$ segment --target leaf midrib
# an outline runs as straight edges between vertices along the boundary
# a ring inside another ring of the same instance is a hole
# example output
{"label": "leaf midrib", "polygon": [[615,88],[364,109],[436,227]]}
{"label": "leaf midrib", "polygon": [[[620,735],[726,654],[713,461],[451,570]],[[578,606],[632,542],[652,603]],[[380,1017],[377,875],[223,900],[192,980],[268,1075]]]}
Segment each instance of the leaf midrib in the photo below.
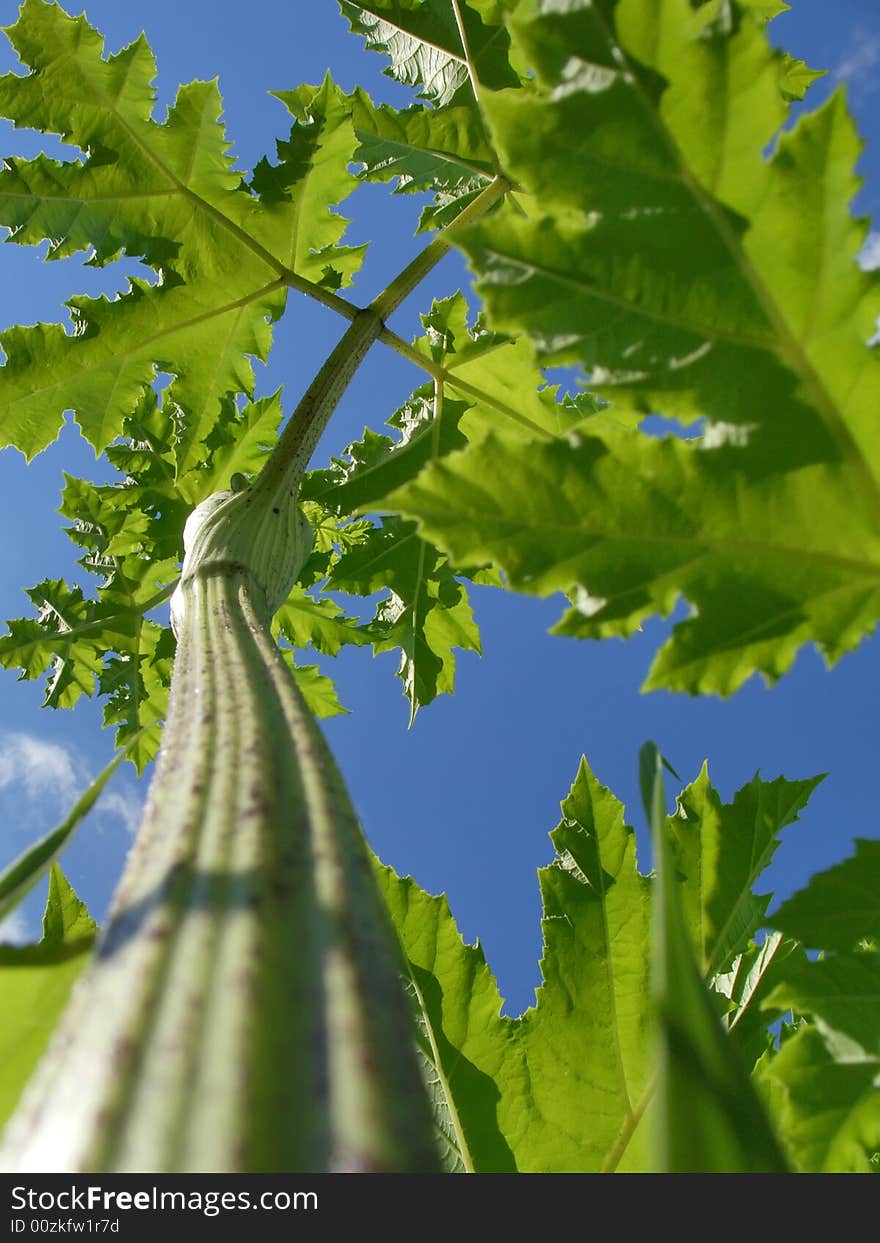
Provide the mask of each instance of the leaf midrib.
{"label": "leaf midrib", "polygon": [[[91,366],[77,370],[77,378],[85,377],[109,368],[115,363],[120,365],[136,356],[159,340],[176,334],[255,302],[284,286],[287,282],[279,278],[255,291],[231,302],[202,313],[187,320],[176,322],[146,338],[137,342],[133,347],[120,351],[112,351]],[[40,394],[50,392],[69,383],[70,375],[66,372],[61,378],[39,388],[30,388],[22,395],[5,404],[9,407],[13,407],[20,402],[32,400]]]}
{"label": "leaf midrib", "polygon": [[880,486],[831,397],[762,277],[732,231],[719,206],[693,175],[676,140],[644,92],[640,78],[631,66],[629,55],[614,30],[610,29],[601,8],[594,6],[595,18],[604,26],[608,39],[619,51],[631,74],[634,92],[652,127],[666,145],[680,170],[682,179],[697,204],[709,219],[736,266],[753,292],[778,339],[778,345],[775,350],[795,374],[800,375],[829,431],[865,494],[876,516],[880,519]]}
{"label": "leaf midrib", "polygon": [[[705,534],[684,532],[668,535],[644,529],[627,534],[587,529],[574,523],[538,521],[534,516],[518,521],[491,510],[482,511],[471,503],[467,509],[457,511],[463,516],[457,521],[440,523],[444,529],[476,525],[482,534],[493,528],[505,528],[511,535],[521,531],[573,534],[596,543],[634,543],[662,546],[677,545],[692,545],[705,552],[740,552],[752,555],[785,557],[845,570],[864,576],[868,580],[880,577],[880,563],[831,553],[770,543],[729,538],[708,539]],[[427,526],[431,525],[431,510],[422,504],[417,521]],[[441,464],[432,466],[437,473],[448,474],[455,480],[456,476],[449,468]],[[573,559],[567,556],[554,563],[560,564]],[[446,511],[441,509],[439,513],[441,519],[446,518]],[[399,512],[408,513],[404,504]]]}
{"label": "leaf midrib", "polygon": [[[471,175],[482,177],[488,184],[492,179],[493,173],[461,157],[434,147],[418,146],[407,141],[381,134],[377,130],[373,131],[353,126],[355,136],[363,146],[367,140],[418,155],[428,155],[438,162],[452,165]],[[393,175],[413,177],[410,173],[401,174],[395,170]]]}
{"label": "leaf midrib", "polygon": [[714,938],[715,943],[708,959],[709,967],[707,978],[717,973],[723,964],[715,961],[716,956],[728,937],[728,932],[747,898],[759,896],[753,894],[753,886],[758,877],[764,870],[770,858],[779,845],[779,835],[783,828],[794,821],[803,805],[803,798],[793,794],[784,812],[780,812],[775,818],[776,828],[764,844],[763,849],[758,850],[758,825],[760,806],[756,810],[751,833],[750,857],[748,870],[735,901],[730,908],[726,919]]}
{"label": "leaf midrib", "polygon": [[[177,584],[177,580],[162,589],[141,605],[112,613],[72,626],[68,630],[48,631],[31,639],[24,640],[11,650],[18,651],[24,648],[47,644],[53,647],[57,642],[67,646],[73,640],[85,634],[100,632],[114,622],[131,617],[141,617],[168,599],[172,594]],[[64,619],[54,606],[53,611],[63,624]]]}
{"label": "leaf midrib", "polygon": [[473,1159],[455,1102],[455,1096],[445,1070],[428,1009],[407,956],[403,954],[409,968],[408,976],[425,1023],[425,1027],[431,1047],[433,1065],[448,1109],[453,1130],[457,1140],[457,1151],[467,1173],[475,1173],[475,1168]]}

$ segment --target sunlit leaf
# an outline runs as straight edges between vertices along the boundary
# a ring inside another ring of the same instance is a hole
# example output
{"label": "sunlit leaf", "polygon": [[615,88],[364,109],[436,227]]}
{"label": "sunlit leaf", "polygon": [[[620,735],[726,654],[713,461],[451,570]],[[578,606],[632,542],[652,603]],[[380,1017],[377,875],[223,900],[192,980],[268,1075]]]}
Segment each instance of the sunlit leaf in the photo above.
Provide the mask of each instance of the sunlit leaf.
{"label": "sunlit leaf", "polygon": [[874,1168],[871,1159],[880,1148],[880,1090],[877,1085],[880,1063],[874,1058],[842,1062],[833,1057],[816,1027],[804,1026],[784,1042],[778,1053],[768,1057],[756,1074],[756,1082],[765,1100],[771,1117],[797,1170],[808,1172],[871,1172]]}
{"label": "sunlit leaf", "polygon": [[380,527],[373,528],[364,540],[343,554],[333,568],[328,582],[331,588],[365,596],[386,588],[390,593],[381,600],[368,630],[375,654],[400,649],[399,673],[413,718],[418,708],[432,701],[439,694],[453,690],[455,669],[454,649],[480,651],[478,635],[464,585],[456,579],[447,562],[430,545],[419,539],[412,524],[401,524],[398,519],[383,519]]}
{"label": "sunlit leaf", "polygon": [[[116,55],[104,59],[102,39],[83,16],[72,18],[45,0],[25,0],[18,22],[7,31],[18,54],[34,72],[0,78],[0,113],[18,124],[57,134],[88,155],[70,162],[11,160],[0,177],[0,217],[17,243],[36,244],[48,237],[53,258],[92,248],[94,263],[104,264],[123,254],[144,259],[154,279],[132,278],[127,291],[114,300],[74,297],[68,303],[76,331],[69,335],[60,324],[10,329],[0,339],[7,360],[0,372],[0,437],[30,457],[56,438],[64,410],[72,407],[87,439],[99,450],[111,442],[159,370],[176,376],[166,397],[180,411],[174,453],[178,473],[205,458],[204,442],[229,392],[252,392],[252,357],[266,359],[271,341],[269,322],[283,311],[288,273],[321,280],[332,269],[337,285],[349,277],[361,254],[335,247],[345,222],[326,209],[357,184],[347,169],[356,144],[348,113],[321,118],[322,144],[296,131],[296,157],[284,163],[283,192],[262,203],[231,164],[220,120],[221,102],[216,82],[182,86],[163,124],[153,120],[155,63],[144,36]],[[340,146],[326,146],[339,121],[346,134]]]}
{"label": "sunlit leaf", "polygon": [[[639,1],[598,4],[579,0],[561,7],[519,3],[511,27],[517,59],[535,72],[529,90],[482,92],[481,105],[504,171],[532,195],[529,212],[509,204],[458,239],[476,269],[491,329],[530,335],[543,362],[581,364],[622,423],[649,411],[707,425],[701,444],[664,447],[644,435],[521,451],[503,496],[494,443],[469,448],[455,473],[488,480],[483,504],[459,489],[438,487],[441,467],[426,470],[426,494],[411,489],[388,499],[389,507],[422,521],[422,532],[458,561],[493,559],[523,591],[566,590],[579,606],[563,621],[563,633],[589,637],[632,633],[651,613],[667,614],[681,595],[694,609],[655,662],[648,686],[729,694],[757,669],[772,681],[789,668],[800,645],[814,640],[832,662],[872,631],[880,611],[880,460],[875,429],[879,355],[866,347],[880,304],[879,279],[854,263],[867,227],[849,214],[860,144],[840,93],[779,137],[769,159],[764,154],[786,118],[785,96],[800,94],[809,73],[770,47],[763,23],[779,6]],[[455,531],[460,505],[480,524],[478,532]],[[607,567],[592,553],[596,541],[607,544]],[[575,540],[585,560],[571,556]]]}
{"label": "sunlit leaf", "polygon": [[771,925],[813,947],[846,952],[866,939],[880,940],[880,840],[857,839],[855,854],[829,869],[816,874],[806,887],[785,901],[770,917]]}
{"label": "sunlit leaf", "polygon": [[504,5],[497,0],[384,0],[366,0],[362,4],[341,0],[340,7],[354,33],[364,35],[368,49],[385,53],[391,59],[387,74],[406,85],[420,88],[423,97],[440,106],[463,100],[473,102],[473,80],[494,89],[518,84],[519,79],[511,68],[508,58],[509,37],[505,28]]}
{"label": "sunlit leaf", "polygon": [[43,919],[43,936],[38,944],[20,947],[0,946],[0,1004],[4,1018],[0,1033],[0,1121],[5,1121],[15,1107],[31,1073],[47,1045],[74,983],[86,965],[97,928],[57,865],[53,864],[50,873],[48,901]]}
{"label": "sunlit leaf", "polygon": [[[552,836],[557,858],[539,873],[543,903],[544,946],[536,1004],[516,1020],[500,1015],[501,997],[480,947],[463,944],[444,897],[430,897],[413,882],[381,868],[380,880],[403,950],[440,1136],[450,1170],[559,1172],[644,1171],[651,1166],[650,1131],[663,1125],[657,1104],[650,975],[652,902],[657,881],[637,871],[635,832],[625,824],[623,808],[582,763]],[[681,1006],[692,1059],[680,1058],[674,1071],[675,1113],[669,1160],[683,1168],[784,1168],[739,1056],[755,1049],[752,1061],[772,1043],[772,1013],[762,1015],[760,1002],[804,956],[772,939],[761,963],[735,964],[728,978],[714,981],[728,1008],[725,1020],[698,976],[686,926],[679,916],[670,995],[661,998],[663,1022]],[[745,822],[744,805],[783,808],[783,782],[771,783],[761,797],[756,780],[726,806],[706,787],[722,821]],[[690,907],[700,897],[699,876],[674,873],[673,893]],[[669,951],[665,924],[659,931],[658,952]]]}

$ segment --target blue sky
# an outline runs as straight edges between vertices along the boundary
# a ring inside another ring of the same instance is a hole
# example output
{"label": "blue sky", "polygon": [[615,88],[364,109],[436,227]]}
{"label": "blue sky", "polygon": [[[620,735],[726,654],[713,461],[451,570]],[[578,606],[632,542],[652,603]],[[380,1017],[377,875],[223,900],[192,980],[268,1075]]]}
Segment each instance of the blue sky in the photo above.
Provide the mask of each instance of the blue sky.
{"label": "blue sky", "polygon": [[[829,775],[776,857],[769,886],[783,896],[850,851],[853,837],[877,834],[872,778],[876,757],[880,652],[875,638],[827,672],[815,650],[803,650],[792,673],[769,690],[755,678],[728,702],[638,691],[665,625],[654,621],[634,640],[596,645],[548,636],[561,605],[475,588],[471,599],[483,634],[484,656],[460,658],[457,692],[422,711],[410,731],[394,658],[348,649],[331,670],[350,716],[330,721],[326,728],[371,842],[382,858],[435,892],[445,889],[464,936],[481,940],[513,1013],[530,1004],[539,977],[540,909],[535,870],[553,857],[547,836],[583,753],[600,780],[625,800],[631,822],[642,828],[637,788],[637,750],[646,739],[655,739],[685,779],[695,776],[704,758],[725,799],[752,777]],[[333,0],[297,5],[268,0],[250,10],[257,19],[242,26],[242,6],[222,0],[154,0],[149,6],[90,0],[85,11],[113,51],[145,29],[159,61],[159,106],[170,103],[179,82],[219,74],[228,131],[241,167],[248,168],[286,134],[286,112],[266,91],[320,80],[328,67],[347,90],[359,82],[376,97],[406,103],[406,94],[381,76],[382,61],[349,35]],[[110,757],[111,740],[100,733],[100,705],[86,702],[72,714],[40,710],[41,688],[0,670],[0,859],[5,861],[58,820],[78,790]],[[110,478],[70,424],[58,442],[27,468],[16,452],[0,453],[0,529],[7,533],[0,563],[0,616],[24,616],[29,606],[20,589],[48,576],[83,580],[57,512],[62,472]],[[868,150],[859,168],[866,181],[855,205],[858,214],[880,217],[880,12],[875,0],[835,0],[833,21],[826,0],[794,0],[794,8],[772,24],[774,42],[830,73],[810,93],[811,106],[844,81]],[[0,325],[63,319],[62,300],[73,293],[120,289],[137,264],[121,264],[102,272],[81,269],[77,260],[41,265],[33,252],[9,245],[0,252]],[[63,861],[72,882],[100,920],[127,851],[145,790],[128,771],[118,774]],[[359,191],[344,210],[354,218],[349,240],[377,238],[351,296],[365,304],[420,245],[412,238],[416,203],[372,187]],[[318,464],[370,425],[376,429],[420,380],[400,358],[376,347],[317,452]],[[278,330],[273,357],[257,378],[261,394],[284,383],[288,410],[341,328],[334,314],[297,300]],[[430,285],[402,308],[393,324],[405,336],[417,329],[417,310],[470,281],[462,262],[450,257]],[[34,896],[5,935],[22,937],[38,931],[41,897]],[[31,154],[38,145],[0,122],[0,154]],[[864,255],[880,266],[880,234],[873,233]],[[0,70],[14,69],[15,59],[5,42],[0,48]],[[2,23],[12,22],[17,6],[0,0]]]}

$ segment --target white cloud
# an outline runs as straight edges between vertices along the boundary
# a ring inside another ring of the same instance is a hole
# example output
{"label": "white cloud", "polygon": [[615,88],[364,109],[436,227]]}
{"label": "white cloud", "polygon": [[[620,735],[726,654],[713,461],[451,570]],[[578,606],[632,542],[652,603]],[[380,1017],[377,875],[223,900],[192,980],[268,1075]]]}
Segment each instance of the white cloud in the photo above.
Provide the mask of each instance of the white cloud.
{"label": "white cloud", "polygon": [[143,802],[129,789],[105,791],[101,796],[95,810],[101,814],[121,820],[128,832],[132,834],[136,833],[139,827],[143,812]]}
{"label": "white cloud", "polygon": [[834,78],[850,82],[862,89],[870,91],[876,90],[880,84],[874,72],[880,64],[880,35],[873,35],[862,28],[856,30],[852,43],[852,50],[834,70]]}
{"label": "white cloud", "polygon": [[7,944],[18,945],[30,943],[36,939],[32,933],[26,916],[19,910],[15,910],[0,922],[0,944]]}
{"label": "white cloud", "polygon": [[862,268],[866,270],[872,270],[880,268],[880,231],[870,231],[857,256],[857,260]]}
{"label": "white cloud", "polygon": [[[880,231],[871,231],[867,236],[863,245],[856,257],[857,261],[864,270],[871,271],[880,268]],[[876,322],[876,330],[872,337],[868,339],[867,345],[874,346],[880,344],[880,315]]]}
{"label": "white cloud", "polygon": [[6,733],[0,736],[0,791],[16,785],[22,786],[31,800],[49,795],[62,806],[71,802],[81,786],[80,766],[71,752],[61,746],[24,733]]}
{"label": "white cloud", "polygon": [[[44,824],[48,814],[54,822],[69,810],[77,797],[86,789],[94,775],[74,749],[24,733],[0,732],[0,790],[13,800],[19,791],[25,795],[26,803],[23,807],[20,798],[15,810],[16,819],[21,823],[27,822],[29,828],[36,820],[41,823],[45,832],[53,823]],[[121,822],[127,831],[133,833],[138,827],[142,812],[142,802],[131,786],[121,783],[118,774],[110,787],[102,792],[92,814],[105,822]]]}

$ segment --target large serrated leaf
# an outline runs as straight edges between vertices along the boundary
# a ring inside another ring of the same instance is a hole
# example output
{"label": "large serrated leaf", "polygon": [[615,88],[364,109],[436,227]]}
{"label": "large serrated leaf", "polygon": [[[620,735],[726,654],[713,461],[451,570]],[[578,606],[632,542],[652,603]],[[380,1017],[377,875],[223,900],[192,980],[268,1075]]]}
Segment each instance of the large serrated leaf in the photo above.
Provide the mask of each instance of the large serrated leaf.
{"label": "large serrated leaf", "polygon": [[445,897],[433,897],[420,888],[411,877],[400,878],[390,868],[380,867],[376,873],[406,959],[406,981],[412,994],[426,1076],[433,1096],[440,1143],[449,1172],[511,1171],[517,1168],[496,1113],[497,1079],[504,1066],[514,1024],[500,1016],[502,998],[480,947],[463,944]]}
{"label": "large serrated leaf", "polygon": [[399,519],[384,518],[380,527],[371,528],[362,541],[345,551],[333,567],[328,582],[331,589],[365,596],[384,588],[390,591],[379,603],[368,631],[375,653],[401,650],[398,676],[402,679],[412,721],[419,707],[429,704],[438,694],[453,691],[455,672],[455,648],[480,652],[479,636],[464,586],[456,578],[445,557],[416,535],[413,525],[401,523]]}
{"label": "large serrated leaf", "polygon": [[[205,457],[204,442],[229,392],[250,392],[254,384],[250,356],[265,360],[272,339],[269,323],[283,311],[286,286],[300,263],[303,282],[331,268],[346,280],[359,260],[359,252],[338,252],[336,244],[345,222],[325,209],[357,184],[347,170],[356,142],[347,110],[328,120],[325,129],[344,131],[342,139],[303,153],[292,174],[286,165],[283,195],[261,203],[231,164],[220,120],[221,102],[216,83],[194,83],[181,88],[163,124],[153,120],[155,62],[143,37],[117,55],[104,59],[102,39],[83,17],[73,18],[45,0],[27,0],[9,36],[31,73],[0,78],[0,112],[19,125],[56,133],[88,154],[80,161],[12,160],[0,177],[0,221],[11,228],[13,242],[35,244],[48,237],[55,257],[94,247],[94,262],[103,264],[122,254],[141,258],[156,272],[155,282],[132,278],[128,291],[112,301],[77,297],[68,300],[76,329],[69,335],[59,324],[9,329],[0,339],[7,360],[0,372],[0,439],[32,457],[57,436],[65,409],[73,409],[87,439],[98,450],[112,442],[159,370],[175,376],[167,396],[179,409],[175,456],[181,473]],[[310,201],[307,215],[301,215],[303,195]],[[322,212],[314,211],[314,196],[321,198]]]}
{"label": "large serrated leaf", "polygon": [[801,963],[799,969],[788,972],[784,983],[780,983],[766,999],[766,1007],[811,1015],[832,1056],[839,1062],[850,1063],[874,1060],[880,1069],[880,955],[876,951],[825,956],[823,959]]}
{"label": "large serrated leaf", "polygon": [[434,192],[434,202],[423,210],[419,229],[443,227],[490,181],[495,169],[495,156],[486,138],[484,125],[473,108],[449,106],[438,110],[418,105],[400,112],[385,105],[376,107],[365,93],[359,89],[348,97],[352,108],[352,118],[359,145],[354,157],[363,163],[362,179],[373,182],[396,180],[395,193]]}
{"label": "large serrated leaf", "polygon": [[304,648],[309,646],[326,655],[336,656],[343,646],[352,645],[360,646],[371,642],[369,631],[354,619],[346,617],[340,606],[326,596],[315,599],[300,587],[295,587],[285,603],[276,613],[273,626],[294,648]]}
{"label": "large serrated leaf", "polygon": [[876,1085],[880,1064],[873,1058],[849,1062],[836,1061],[816,1027],[803,1026],[757,1069],[756,1083],[796,1170],[807,1172],[871,1172],[875,1168],[872,1160],[880,1149],[880,1091]]}
{"label": "large serrated leaf", "polygon": [[712,981],[713,987],[730,1005],[723,1016],[726,1033],[748,1069],[752,1069],[761,1057],[776,1045],[776,1037],[768,1027],[768,1017],[764,1006],[775,986],[786,979],[806,961],[806,954],[800,943],[774,932],[768,933],[761,943],[753,942],[733,960],[730,969],[716,975]]}
{"label": "large serrated leaf", "polygon": [[558,633],[593,638],[631,635],[651,613],[669,614],[682,593],[697,612],[677,627],[656,658],[647,687],[731,694],[757,669],[773,681],[789,668],[801,643],[815,639],[831,662],[856,646],[880,612],[880,535],[842,469],[818,466],[752,479],[738,471],[732,447],[712,449],[671,438],[661,440],[607,425],[595,435],[550,443],[518,443],[493,433],[477,445],[427,467],[418,478],[381,501],[386,508],[418,520],[420,533],[462,564],[490,561],[506,570],[511,587],[541,595],[567,590],[576,605],[557,626]]}
{"label": "large serrated leaf", "polygon": [[856,839],[856,853],[829,869],[817,873],[804,888],[786,900],[768,919],[771,925],[813,947],[844,952],[851,950],[864,940],[880,941],[880,840]]}
{"label": "large serrated leaf", "polygon": [[688,879],[680,898],[702,976],[710,978],[727,969],[732,960],[763,925],[771,895],[754,893],[754,886],[777,850],[781,830],[795,821],[822,778],[793,782],[781,778],[769,783],[757,776],[737,793],[732,804],[724,805],[709,783],[708,768],[705,764],[700,776],[678,796],[678,814],[668,820],[670,847],[677,872]]}
{"label": "large serrated leaf", "polygon": [[479,948],[463,946],[444,899],[432,898],[387,870],[382,883],[418,992],[428,1058],[436,1076],[443,1129],[464,1166],[478,1171],[571,1172],[617,1168],[624,1159],[634,1169],[645,1161],[644,1134],[638,1125],[650,1095],[648,961],[649,881],[635,870],[635,833],[623,823],[623,808],[582,764],[553,837],[559,859],[540,873],[544,910],[545,947],[536,1006],[516,1021],[499,1016],[499,993]]}
{"label": "large serrated leaf", "polygon": [[[402,946],[441,1137],[451,1170],[546,1172],[644,1171],[650,1167],[649,1129],[657,1124],[650,975],[652,899],[657,883],[637,870],[635,833],[625,824],[622,806],[582,762],[552,837],[557,859],[539,872],[543,904],[544,949],[536,1005],[516,1020],[500,1015],[501,998],[480,947],[463,945],[445,899],[427,896],[413,881],[381,868],[380,881]],[[751,1060],[768,1048],[770,1019],[758,1010],[769,986],[785,979],[785,963],[796,968],[804,956],[772,939],[763,958],[715,985],[731,1004],[724,1026],[743,1025],[742,1037],[726,1037],[718,1012],[696,974],[692,951],[701,949],[700,935],[688,950],[689,928],[679,919],[679,952],[692,976],[689,1007],[697,995],[703,1053],[708,1041],[711,1055],[698,1065],[722,1068],[714,1095],[709,1083],[678,1103],[687,1128],[700,1130],[693,1104],[699,1096],[716,1115],[720,1099],[726,1130],[737,1135],[736,1169],[780,1161],[733,1045],[747,1053],[765,1033]],[[744,819],[743,802],[782,809],[781,783],[769,784],[763,797],[756,797],[755,782],[730,805],[718,804],[722,821]],[[675,873],[674,888],[687,905],[700,900],[700,880],[695,874]],[[766,1142],[749,1156],[742,1148],[757,1119]],[[694,830],[703,812],[691,801]],[[707,815],[706,834],[718,833]],[[680,1086],[695,1088],[685,1074]]]}
{"label": "large serrated leaf", "polygon": [[[619,477],[601,452],[535,449],[540,488],[544,452],[565,482],[556,496],[538,495],[518,469],[511,478],[509,502],[493,494],[466,541],[452,526],[459,502],[474,509],[475,495],[394,497],[397,511],[424,520],[423,532],[459,561],[487,557],[505,565],[486,527],[501,519],[513,584],[534,591],[550,577],[581,606],[563,624],[565,634],[630,634],[651,613],[667,613],[682,593],[695,609],[653,668],[648,686],[729,693],[757,669],[771,680],[788,670],[800,645],[815,640],[832,661],[872,630],[880,613],[880,473],[875,415],[880,377],[877,351],[866,348],[880,302],[877,273],[864,273],[853,261],[866,233],[846,205],[859,185],[852,170],[861,148],[841,94],[781,135],[795,67],[769,45],[764,27],[768,6],[692,5],[685,0],[617,0],[549,6],[522,0],[511,23],[517,59],[535,72],[528,90],[484,92],[480,100],[504,171],[534,197],[529,212],[511,205],[457,238],[477,272],[492,329],[530,335],[545,363],[581,362],[622,421],[648,411],[709,424],[701,447],[608,444],[622,468]],[[611,532],[620,539],[606,572],[577,570],[566,548],[570,536],[583,546]],[[581,476],[578,510],[605,511],[600,533],[569,511],[569,479]],[[494,483],[492,453],[486,446],[472,450],[467,472]],[[708,548],[692,535],[709,531],[724,544]],[[527,568],[542,531],[549,542]],[[515,522],[528,512],[530,532]]]}
{"label": "large serrated leaf", "polygon": [[357,180],[348,170],[356,145],[349,100],[327,74],[320,87],[303,86],[292,92],[275,92],[297,120],[287,141],[277,143],[278,164],[272,167],[264,160],[255,169],[253,186],[267,201],[286,205],[286,266],[319,284],[333,288],[348,285],[362,262],[367,246],[345,247],[339,245],[349,221],[329,208],[343,200],[357,187]]}
{"label": "large serrated leaf", "polygon": [[[37,619],[19,619],[8,622],[9,632],[0,639],[0,661],[6,668],[17,667],[21,669],[21,678],[32,679],[48,672],[44,704],[53,707],[73,707],[82,694],[91,696],[101,665],[100,632],[105,627],[101,611],[94,601],[87,600],[79,587],[70,588],[62,581],[45,580],[27,592],[38,612]],[[131,619],[127,617],[117,619],[122,629],[130,629]]]}

